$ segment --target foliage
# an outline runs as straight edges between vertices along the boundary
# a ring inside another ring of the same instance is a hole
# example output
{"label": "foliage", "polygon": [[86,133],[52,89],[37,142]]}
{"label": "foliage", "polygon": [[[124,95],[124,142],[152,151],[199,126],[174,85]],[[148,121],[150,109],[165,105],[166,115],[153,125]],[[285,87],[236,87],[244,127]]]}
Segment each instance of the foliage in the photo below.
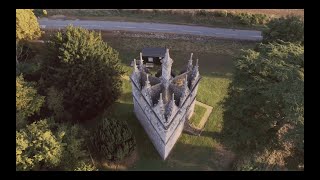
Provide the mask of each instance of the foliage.
{"label": "foliage", "polygon": [[16,9],[16,39],[17,41],[26,40],[31,40],[39,38],[41,35],[39,24],[36,17],[31,9]]}
{"label": "foliage", "polygon": [[49,49],[49,52],[43,66],[44,67],[42,76],[47,88],[53,86],[61,93],[63,94],[63,103],[65,111],[70,112],[74,119],[81,120],[88,119],[100,112],[102,108],[107,108],[119,97],[121,86],[121,76],[123,73],[118,56],[119,53],[102,40],[101,35],[93,31],[89,31],[82,28],[69,26],[64,32],[60,31],[53,36],[47,44]]}
{"label": "foliage", "polygon": [[64,132],[59,131],[55,133],[51,130],[53,122],[45,119],[35,122],[16,132],[16,169],[19,170],[39,170],[39,169],[56,167],[60,163],[60,159],[62,155],[64,143],[63,145],[62,140],[64,136]]}
{"label": "foliage", "polygon": [[63,93],[59,91],[54,87],[53,86],[47,89],[47,103],[48,109],[52,111],[55,118],[55,120],[59,120],[63,119],[66,114],[64,110],[63,103]]}
{"label": "foliage", "polygon": [[85,129],[78,125],[62,124],[59,125],[59,130],[65,132],[65,135],[63,139],[63,143],[66,145],[63,152],[62,157],[62,159],[60,165],[61,169],[66,170],[74,170],[74,168],[79,166],[77,163],[89,158],[89,152],[87,151],[86,142],[86,138],[88,133]]}
{"label": "foliage", "polygon": [[22,74],[21,75],[16,77],[16,127],[20,127],[26,123],[26,118],[30,116],[40,112],[41,107],[44,102],[45,97],[38,94],[37,93],[36,89],[34,87],[34,83],[28,82],[25,81]]}
{"label": "foliage", "polygon": [[262,150],[266,148],[276,148],[285,149],[291,152],[297,150],[303,154],[304,150],[304,53],[304,49],[302,46],[284,42],[281,43],[261,44],[254,50],[247,50],[236,60],[234,77],[229,89],[229,96],[224,105],[226,109],[224,116],[225,116],[224,129],[234,142],[237,148],[241,148],[249,150]]}
{"label": "foliage", "polygon": [[282,40],[287,42],[298,43],[304,43],[304,22],[302,18],[298,16],[289,16],[285,17],[282,17],[278,19],[274,19],[270,21],[267,25],[268,29],[264,30],[263,33],[263,41],[266,42],[272,42],[278,40]]}
{"label": "foliage", "polygon": [[131,131],[127,126],[126,122],[120,120],[104,118],[102,121],[94,131],[91,139],[94,150],[103,158],[109,161],[118,161],[130,155],[134,150],[136,146],[135,138],[133,136]]}
{"label": "foliage", "polygon": [[241,24],[248,25],[262,25],[266,23],[269,19],[267,15],[263,14],[258,14],[242,13],[234,13],[229,15],[231,16],[238,20]]}
{"label": "foliage", "polygon": [[33,11],[36,17],[48,16],[47,15],[47,11],[44,9],[34,9]]}
{"label": "foliage", "polygon": [[95,166],[90,163],[89,163],[82,161],[81,161],[78,166],[73,170],[76,171],[96,171],[98,170]]}

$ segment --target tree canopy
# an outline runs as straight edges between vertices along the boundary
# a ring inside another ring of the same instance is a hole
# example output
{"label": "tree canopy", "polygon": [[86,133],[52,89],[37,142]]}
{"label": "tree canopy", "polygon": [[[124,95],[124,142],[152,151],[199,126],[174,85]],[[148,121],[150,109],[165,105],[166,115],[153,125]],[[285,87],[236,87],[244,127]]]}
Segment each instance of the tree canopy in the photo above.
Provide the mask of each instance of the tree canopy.
{"label": "tree canopy", "polygon": [[26,118],[40,112],[40,109],[43,104],[45,100],[45,97],[38,94],[37,91],[34,86],[35,83],[25,81],[22,74],[16,77],[16,123],[17,127],[20,127],[26,123]]}
{"label": "tree canopy", "polygon": [[16,9],[16,39],[17,41],[24,40],[31,40],[39,38],[41,35],[39,24],[35,15],[34,14],[32,9]]}
{"label": "tree canopy", "polygon": [[50,168],[55,167],[59,165],[61,159],[64,146],[62,139],[65,133],[61,131],[55,133],[51,131],[52,125],[53,125],[52,121],[44,120],[39,120],[41,121],[35,122],[16,132],[16,166],[17,170],[37,170],[45,168]]}
{"label": "tree canopy", "polygon": [[296,152],[303,154],[304,150],[304,47],[296,44],[283,42],[279,43],[260,44],[255,50],[249,50],[243,51],[242,55],[236,60],[234,78],[229,90],[229,97],[225,103],[226,112],[225,113],[225,131],[236,141],[237,148],[248,148],[248,150],[262,150],[266,148],[276,149],[276,147],[291,153]]}
{"label": "tree canopy", "polygon": [[81,28],[69,26],[65,31],[60,31],[53,36],[47,44],[49,52],[43,66],[44,68],[42,77],[46,87],[54,86],[63,96],[63,103],[65,111],[71,113],[74,119],[81,120],[90,118],[97,114],[103,108],[107,108],[119,97],[121,88],[121,75],[124,73],[120,64],[119,55],[117,51],[115,50],[102,40],[101,34]]}
{"label": "tree canopy", "polygon": [[263,40],[265,43],[280,40],[288,42],[297,43],[304,43],[304,22],[302,18],[298,16],[288,16],[286,17],[276,18],[271,20],[267,25],[267,29],[263,31]]}

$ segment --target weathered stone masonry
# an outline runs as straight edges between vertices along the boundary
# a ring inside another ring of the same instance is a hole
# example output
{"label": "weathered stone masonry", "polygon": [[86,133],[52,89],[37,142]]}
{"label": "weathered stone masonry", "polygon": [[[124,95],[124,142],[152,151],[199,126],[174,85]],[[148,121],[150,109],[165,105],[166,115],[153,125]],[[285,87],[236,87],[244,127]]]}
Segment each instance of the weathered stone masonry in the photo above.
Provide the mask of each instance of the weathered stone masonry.
{"label": "weathered stone masonry", "polygon": [[192,116],[194,109],[196,99],[196,95],[200,78],[198,67],[198,59],[195,66],[192,65],[192,54],[185,69],[178,75],[174,77],[171,76],[171,69],[173,61],[169,55],[169,50],[167,49],[165,57],[162,60],[162,72],[161,77],[158,78],[150,75],[143,62],[141,52],[140,55],[140,60],[134,60],[133,65],[133,72],[130,77],[132,85],[132,90],[135,114],[157,150],[163,159],[166,159],[181,133],[184,127],[185,122]]}

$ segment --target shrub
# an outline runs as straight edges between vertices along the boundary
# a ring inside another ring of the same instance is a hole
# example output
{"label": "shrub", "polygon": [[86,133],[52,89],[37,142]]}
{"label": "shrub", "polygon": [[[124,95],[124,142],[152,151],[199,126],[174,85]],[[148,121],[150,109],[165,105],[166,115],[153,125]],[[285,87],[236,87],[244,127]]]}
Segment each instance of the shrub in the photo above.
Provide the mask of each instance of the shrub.
{"label": "shrub", "polygon": [[136,146],[135,139],[132,134],[126,123],[126,122],[114,119],[110,119],[104,118],[102,121],[94,131],[92,137],[92,144],[95,152],[101,157],[106,160],[111,161],[118,161],[130,155],[134,150]]}
{"label": "shrub", "polygon": [[196,15],[199,16],[206,16],[207,14],[208,13],[204,10],[198,10],[197,12],[196,10]]}
{"label": "shrub", "polygon": [[92,118],[104,108],[108,107],[120,96],[121,84],[121,75],[124,73],[120,64],[119,55],[117,51],[115,50],[102,40],[101,34],[81,28],[68,26],[66,30],[62,32],[60,31],[52,37],[48,43],[48,52],[47,59],[44,61],[42,75],[44,86],[48,88],[54,86],[59,92],[63,94],[63,100],[64,110],[72,114],[73,119],[82,120]]}
{"label": "shrub", "polygon": [[263,14],[259,14],[241,13],[234,13],[231,15],[229,15],[233,18],[239,21],[239,23],[246,25],[251,25],[249,26],[256,25],[262,25],[266,24],[269,20],[269,17],[267,15]]}
{"label": "shrub", "polygon": [[76,171],[96,171],[98,170],[95,166],[90,163],[82,161],[79,163],[78,162],[78,166],[73,170]]}
{"label": "shrub", "polygon": [[34,83],[28,82],[25,81],[22,74],[20,76],[16,77],[16,126],[19,128],[26,124],[26,118],[27,118],[35,114],[40,112],[40,109],[44,102],[45,97],[43,96],[38,95],[36,90],[34,87]]}
{"label": "shrub", "polygon": [[219,17],[227,17],[228,16],[228,12],[226,10],[220,11],[222,10],[218,11],[214,11],[214,16]]}
{"label": "shrub", "polygon": [[78,125],[63,124],[59,124],[59,131],[61,131],[65,132],[65,135],[63,139],[63,144],[64,142],[65,146],[62,156],[60,165],[59,165],[61,169],[66,170],[73,170],[77,167],[79,167],[79,162],[83,162],[84,160],[89,159],[89,153],[87,150],[87,137],[88,133],[85,129]]}
{"label": "shrub", "polygon": [[53,124],[52,120],[39,120],[41,121],[35,122],[16,132],[16,170],[37,170],[45,168],[51,168],[59,165],[63,150],[64,143],[63,145],[62,140],[64,136],[64,132],[55,132],[57,133],[51,131]]}
{"label": "shrub", "polygon": [[288,42],[305,44],[304,43],[304,21],[300,18],[302,17],[294,16],[286,16],[288,17],[283,17],[276,19],[271,20],[267,25],[268,29],[263,31],[263,40],[265,43],[280,40]]}

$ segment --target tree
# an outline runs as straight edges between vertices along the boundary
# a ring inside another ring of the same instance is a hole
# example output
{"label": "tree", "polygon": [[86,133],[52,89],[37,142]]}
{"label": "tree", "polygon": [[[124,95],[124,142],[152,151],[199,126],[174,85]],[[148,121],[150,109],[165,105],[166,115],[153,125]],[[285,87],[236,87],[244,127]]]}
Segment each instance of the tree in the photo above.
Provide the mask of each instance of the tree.
{"label": "tree", "polygon": [[23,126],[26,122],[26,118],[27,118],[35,114],[40,112],[40,109],[44,102],[45,97],[38,94],[37,93],[36,89],[34,87],[34,83],[24,81],[23,75],[21,74],[20,76],[16,77],[16,125],[18,128]]}
{"label": "tree", "polygon": [[44,9],[34,9],[33,11],[36,17],[47,16],[47,11]]}
{"label": "tree", "polygon": [[270,21],[267,25],[267,29],[263,31],[263,39],[264,43],[271,42],[278,40],[295,43],[304,44],[304,22],[302,18],[297,16],[288,16],[286,17],[276,18]]}
{"label": "tree", "polygon": [[82,120],[91,118],[102,111],[101,110],[108,107],[120,96],[121,84],[121,75],[124,73],[120,64],[118,52],[115,50],[102,40],[101,34],[81,28],[69,26],[62,33],[61,31],[54,35],[47,44],[49,53],[46,60],[43,64],[44,69],[42,74],[43,82],[46,82],[46,87],[54,86],[57,90],[63,94],[63,103],[65,111],[70,112],[73,118],[77,120]]}
{"label": "tree", "polygon": [[224,115],[224,131],[230,138],[234,140],[237,148],[267,152],[260,155],[262,156],[276,154],[282,154],[275,163],[286,162],[291,158],[300,160],[296,160],[295,169],[303,161],[304,147],[304,47],[292,43],[283,42],[279,43],[261,44],[254,50],[247,50],[236,60],[234,77],[229,89],[229,97],[224,104],[226,111]]}
{"label": "tree", "polygon": [[51,129],[54,124],[52,120],[45,119],[35,122],[16,132],[16,170],[39,170],[45,168],[50,168],[58,166],[60,162],[63,150],[63,145],[62,140],[64,136],[64,132],[62,131],[53,132]]}
{"label": "tree", "polygon": [[59,131],[65,132],[65,135],[63,139],[63,143],[66,145],[62,154],[62,158],[61,162],[59,166],[61,169],[71,171],[79,167],[79,166],[84,168],[86,167],[90,168],[91,166],[88,165],[88,163],[83,164],[83,163],[85,159],[89,159],[89,153],[87,150],[87,137],[88,133],[85,129],[78,125],[72,125],[68,123],[64,123],[59,125]]}
{"label": "tree", "polygon": [[61,121],[66,118],[63,117],[67,116],[66,112],[64,111],[63,102],[63,94],[57,90],[57,89],[52,86],[53,87],[48,88],[47,91],[47,105],[48,109],[52,111],[53,113],[53,115],[56,121]]}
{"label": "tree", "polygon": [[136,146],[135,139],[132,134],[132,133],[125,122],[114,119],[110,119],[104,118],[98,125],[95,129],[91,138],[92,146],[95,152],[102,158],[109,161],[118,161],[130,155],[134,150]]}
{"label": "tree", "polygon": [[33,9],[16,9],[16,59],[17,71],[19,71],[19,60],[22,58],[26,58],[30,52],[30,48],[29,47],[25,45],[27,41],[36,39],[40,37],[42,32],[41,31],[37,19],[32,10]]}
{"label": "tree", "polygon": [[37,21],[37,19],[34,14],[32,9],[16,9],[16,39],[17,41],[26,40],[31,40],[39,38],[41,35],[39,24]]}

